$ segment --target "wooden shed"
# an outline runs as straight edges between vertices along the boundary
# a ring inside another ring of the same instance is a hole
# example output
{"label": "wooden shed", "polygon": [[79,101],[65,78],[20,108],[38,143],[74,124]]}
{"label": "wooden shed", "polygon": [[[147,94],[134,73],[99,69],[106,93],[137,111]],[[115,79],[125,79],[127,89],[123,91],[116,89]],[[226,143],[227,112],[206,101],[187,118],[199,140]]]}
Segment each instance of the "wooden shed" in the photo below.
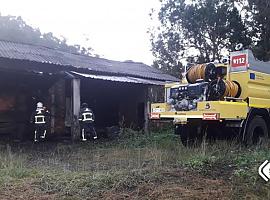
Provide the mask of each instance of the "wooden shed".
{"label": "wooden shed", "polygon": [[0,41],[0,133],[9,135],[13,133],[15,137],[23,137],[18,133],[31,132],[29,126],[29,118],[38,101],[43,101],[52,114],[51,127],[50,134],[56,136],[67,135],[75,137],[78,132],[78,115],[81,102],[87,102],[94,112],[96,116],[96,127],[107,127],[120,125],[137,129],[147,129],[149,105],[151,100],[150,96],[162,96],[162,93],[153,95],[159,91],[163,91],[162,87],[167,82],[179,81],[177,79],[145,64],[130,61],[124,62],[115,61],[65,52],[46,47],[4,41]]}

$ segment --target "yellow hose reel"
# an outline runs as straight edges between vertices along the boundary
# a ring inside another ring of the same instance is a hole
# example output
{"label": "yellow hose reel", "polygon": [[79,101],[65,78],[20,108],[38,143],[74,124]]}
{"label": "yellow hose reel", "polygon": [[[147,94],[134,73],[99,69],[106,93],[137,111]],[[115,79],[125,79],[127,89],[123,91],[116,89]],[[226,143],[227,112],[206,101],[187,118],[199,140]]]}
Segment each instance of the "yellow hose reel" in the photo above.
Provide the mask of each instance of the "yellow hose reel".
{"label": "yellow hose reel", "polygon": [[218,79],[211,82],[209,88],[209,92],[208,96],[209,100],[224,100],[225,97],[237,98],[240,96],[241,92],[241,88],[239,84],[237,82],[233,81],[226,80],[220,79]]}
{"label": "yellow hose reel", "polygon": [[217,78],[216,69],[215,65],[212,63],[208,63],[210,64],[201,64],[195,65],[190,68],[189,69],[186,74],[186,78],[189,83],[194,83],[199,80],[203,80],[208,82],[209,81],[213,80]]}

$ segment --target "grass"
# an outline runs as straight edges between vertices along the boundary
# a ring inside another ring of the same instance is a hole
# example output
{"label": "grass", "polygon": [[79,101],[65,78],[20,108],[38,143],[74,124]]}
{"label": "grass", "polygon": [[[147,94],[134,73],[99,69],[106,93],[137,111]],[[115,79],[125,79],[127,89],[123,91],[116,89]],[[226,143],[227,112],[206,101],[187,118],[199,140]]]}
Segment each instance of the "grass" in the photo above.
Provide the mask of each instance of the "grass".
{"label": "grass", "polygon": [[[179,198],[186,199],[199,198],[214,199],[213,197],[224,199],[270,199],[269,185],[264,182],[258,175],[257,170],[259,165],[265,160],[270,158],[270,151],[266,148],[253,147],[249,148],[243,147],[235,143],[221,141],[211,144],[205,144],[201,147],[191,148],[186,148],[182,146],[178,137],[169,130],[146,135],[126,129],[116,141],[100,141],[96,144],[90,143],[45,143],[34,145],[30,143],[20,144],[0,144],[0,199],[14,199],[18,196],[27,199],[33,198],[38,199],[132,199],[175,199]],[[203,192],[199,192],[197,188],[203,188]]]}

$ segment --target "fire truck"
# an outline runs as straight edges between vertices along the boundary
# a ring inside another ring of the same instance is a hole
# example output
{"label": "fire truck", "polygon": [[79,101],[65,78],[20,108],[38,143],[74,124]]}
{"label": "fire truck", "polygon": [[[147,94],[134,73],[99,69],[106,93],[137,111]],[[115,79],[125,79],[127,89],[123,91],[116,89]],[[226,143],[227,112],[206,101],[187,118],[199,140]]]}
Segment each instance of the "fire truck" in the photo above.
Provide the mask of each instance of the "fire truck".
{"label": "fire truck", "polygon": [[269,111],[270,105],[270,62],[264,62],[256,59],[250,49],[231,52],[227,62],[217,63],[209,63],[192,65],[186,72],[182,82],[165,85],[165,102],[151,104],[151,109],[150,118],[153,120],[173,120],[175,128],[175,133],[180,135],[183,145],[193,145],[200,142],[205,138],[216,139],[220,137],[234,137],[249,145],[264,143],[268,139],[270,124],[270,115]]}

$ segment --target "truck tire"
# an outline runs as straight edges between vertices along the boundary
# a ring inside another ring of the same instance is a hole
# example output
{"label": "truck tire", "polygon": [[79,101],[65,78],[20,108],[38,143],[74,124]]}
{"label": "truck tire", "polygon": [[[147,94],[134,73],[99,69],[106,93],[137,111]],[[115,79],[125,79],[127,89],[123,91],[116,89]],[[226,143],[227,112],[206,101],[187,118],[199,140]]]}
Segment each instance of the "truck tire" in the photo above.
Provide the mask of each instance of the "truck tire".
{"label": "truck tire", "polygon": [[264,119],[260,116],[254,116],[254,118],[252,118],[247,127],[246,138],[245,136],[245,141],[247,145],[261,145],[265,143],[267,141],[268,137],[268,128],[266,123]]}
{"label": "truck tire", "polygon": [[189,124],[185,124],[187,125],[180,125],[176,126],[175,130],[175,134],[180,135],[180,138],[183,145],[187,147],[189,146],[190,147],[195,146],[200,144],[202,140],[200,139],[202,139],[198,133],[198,126]]}

